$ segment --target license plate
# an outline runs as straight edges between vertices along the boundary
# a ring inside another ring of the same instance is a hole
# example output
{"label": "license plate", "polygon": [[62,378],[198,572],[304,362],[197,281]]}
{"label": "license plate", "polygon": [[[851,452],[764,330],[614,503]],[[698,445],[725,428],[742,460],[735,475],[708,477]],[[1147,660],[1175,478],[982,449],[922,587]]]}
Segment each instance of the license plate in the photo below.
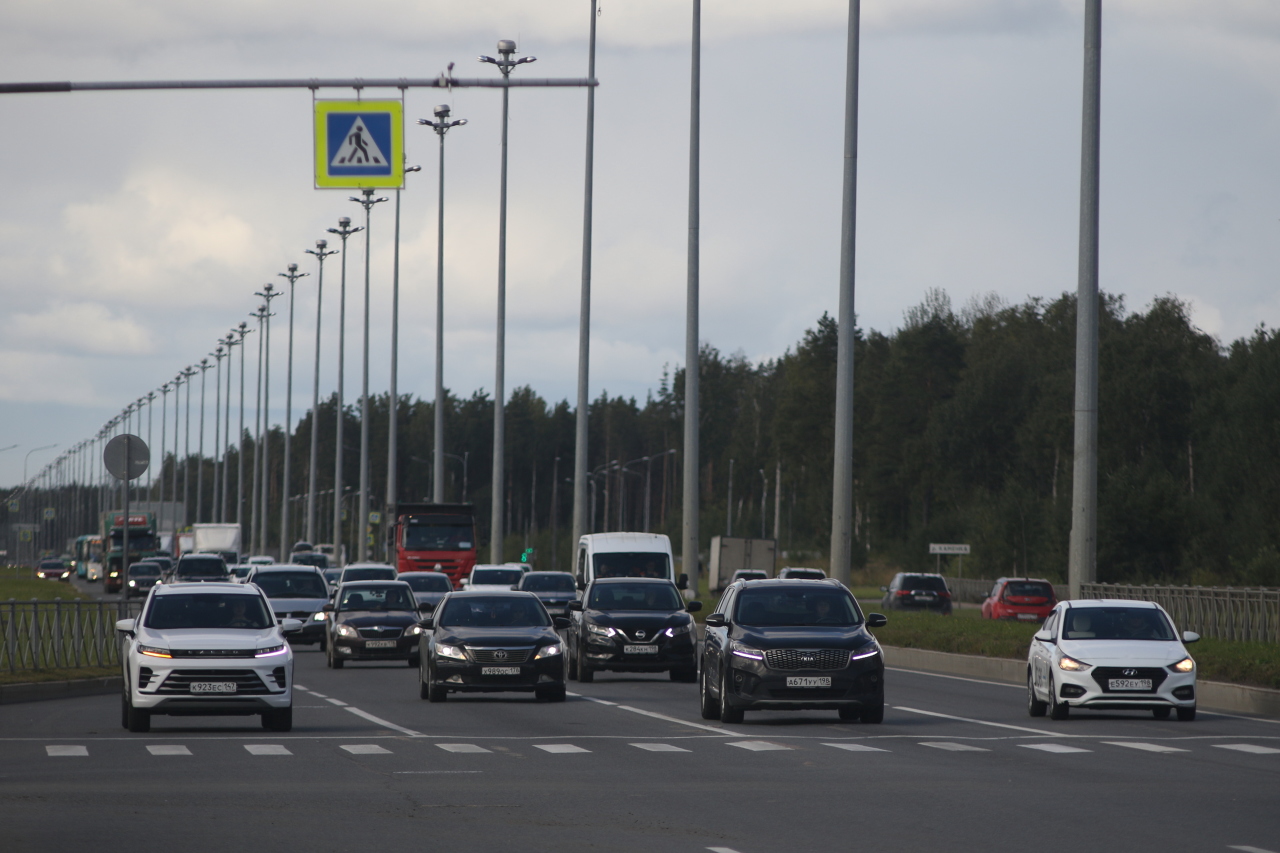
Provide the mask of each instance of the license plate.
{"label": "license plate", "polygon": [[235,693],[238,685],[234,682],[224,681],[222,682],[194,682],[190,683],[190,693]]}
{"label": "license plate", "polygon": [[1152,690],[1152,679],[1109,679],[1109,689],[1114,690]]}
{"label": "license plate", "polygon": [[513,676],[520,675],[521,671],[520,667],[516,666],[509,666],[507,667],[482,667],[481,672],[485,676]]}
{"label": "license plate", "polygon": [[655,645],[624,645],[624,654],[632,655],[633,654],[641,655],[658,654],[658,647]]}
{"label": "license plate", "polygon": [[367,640],[365,643],[366,648],[374,649],[387,648],[395,648],[397,644],[397,640]]}
{"label": "license plate", "polygon": [[789,676],[786,679],[786,687],[813,688],[822,688],[831,686],[831,677],[817,677]]}
{"label": "license plate", "polygon": [[1019,613],[1015,615],[1018,620],[1031,621],[1036,621],[1039,617],[1035,614],[1023,613]]}
{"label": "license plate", "polygon": [[914,601],[923,602],[928,602],[934,600],[934,596],[918,595],[914,597]]}

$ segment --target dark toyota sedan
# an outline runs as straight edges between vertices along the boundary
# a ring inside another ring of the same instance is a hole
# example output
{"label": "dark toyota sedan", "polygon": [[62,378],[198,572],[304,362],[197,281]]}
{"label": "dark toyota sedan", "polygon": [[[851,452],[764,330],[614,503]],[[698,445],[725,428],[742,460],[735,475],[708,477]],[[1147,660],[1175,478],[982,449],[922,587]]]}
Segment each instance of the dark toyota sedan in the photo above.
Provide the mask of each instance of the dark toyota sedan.
{"label": "dark toyota sedan", "polygon": [[471,592],[449,593],[437,608],[430,627],[420,639],[419,696],[432,702],[445,701],[449,692],[533,692],[538,700],[560,702],[565,700],[564,654],[556,628],[567,626],[567,619],[550,617],[541,602],[531,593],[511,591]]}
{"label": "dark toyota sedan", "polygon": [[841,719],[880,724],[884,713],[883,660],[880,647],[868,629],[886,624],[885,616],[872,613],[865,620],[852,594],[836,581],[759,580],[731,584],[714,612],[707,616],[700,689],[702,718],[741,723],[746,710],[784,710],[817,709],[838,710]]}
{"label": "dark toyota sedan", "polygon": [[582,682],[592,682],[595,671],[646,672],[668,671],[672,681],[695,682],[697,677],[696,654],[696,627],[690,614],[702,608],[699,601],[684,602],[677,588],[670,580],[646,578],[597,578],[585,590],[583,600],[571,603],[572,624],[569,634],[569,674]]}
{"label": "dark toyota sedan", "polygon": [[568,606],[577,596],[574,576],[568,572],[534,571],[523,575],[516,587],[517,590],[531,592],[539,598],[552,616],[567,616]]}
{"label": "dark toyota sedan", "polygon": [[326,646],[327,666],[340,669],[348,660],[403,660],[413,667],[418,667],[418,639],[423,630],[418,619],[416,603],[409,585],[399,581],[360,581],[343,583],[338,589],[333,603],[325,605],[323,610],[328,613]]}

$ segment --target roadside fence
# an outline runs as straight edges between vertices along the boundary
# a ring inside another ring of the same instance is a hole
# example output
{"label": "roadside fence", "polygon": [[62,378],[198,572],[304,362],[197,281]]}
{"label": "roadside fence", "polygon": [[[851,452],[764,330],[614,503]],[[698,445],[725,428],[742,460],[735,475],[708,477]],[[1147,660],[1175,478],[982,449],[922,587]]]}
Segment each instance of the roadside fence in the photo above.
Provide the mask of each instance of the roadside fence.
{"label": "roadside fence", "polygon": [[1093,599],[1107,598],[1152,601],[1161,605],[1172,617],[1179,630],[1190,630],[1207,637],[1235,641],[1280,642],[1280,589],[1183,586],[1145,586],[1099,583],[1082,585],[1081,597]]}
{"label": "roadside fence", "polygon": [[119,663],[119,643],[115,628],[115,620],[136,617],[143,602],[55,601],[17,601],[0,602],[0,671],[16,672],[21,671],[115,665]]}

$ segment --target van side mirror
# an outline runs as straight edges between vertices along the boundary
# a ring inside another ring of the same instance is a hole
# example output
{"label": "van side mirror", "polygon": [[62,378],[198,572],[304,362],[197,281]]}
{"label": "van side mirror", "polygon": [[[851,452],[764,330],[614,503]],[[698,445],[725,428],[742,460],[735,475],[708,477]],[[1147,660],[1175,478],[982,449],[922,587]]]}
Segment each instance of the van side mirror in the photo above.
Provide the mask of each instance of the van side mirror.
{"label": "van side mirror", "polygon": [[580,600],[574,600],[568,603],[567,608],[569,611],[580,612],[583,610],[583,602]]}
{"label": "van side mirror", "polygon": [[678,578],[676,585],[679,590],[686,590],[688,587],[688,573],[681,573]]}
{"label": "van side mirror", "polygon": [[702,602],[695,600],[689,602],[686,606],[686,611],[692,613],[699,612],[702,608]]}
{"label": "van side mirror", "polygon": [[868,628],[877,628],[887,625],[887,617],[878,613],[868,613],[866,617],[866,624]]}
{"label": "van side mirror", "polygon": [[710,627],[725,627],[727,624],[724,614],[717,613],[713,613],[705,617],[704,624]]}

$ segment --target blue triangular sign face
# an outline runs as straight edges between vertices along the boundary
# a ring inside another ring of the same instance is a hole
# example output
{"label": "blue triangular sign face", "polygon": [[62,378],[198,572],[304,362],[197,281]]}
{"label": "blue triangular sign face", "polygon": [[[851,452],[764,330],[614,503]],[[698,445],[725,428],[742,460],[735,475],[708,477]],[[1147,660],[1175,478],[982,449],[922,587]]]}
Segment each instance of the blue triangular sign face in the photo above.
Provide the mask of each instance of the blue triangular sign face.
{"label": "blue triangular sign face", "polygon": [[329,166],[351,168],[386,167],[389,163],[388,159],[369,130],[361,116],[357,115],[346,135],[332,159]]}

